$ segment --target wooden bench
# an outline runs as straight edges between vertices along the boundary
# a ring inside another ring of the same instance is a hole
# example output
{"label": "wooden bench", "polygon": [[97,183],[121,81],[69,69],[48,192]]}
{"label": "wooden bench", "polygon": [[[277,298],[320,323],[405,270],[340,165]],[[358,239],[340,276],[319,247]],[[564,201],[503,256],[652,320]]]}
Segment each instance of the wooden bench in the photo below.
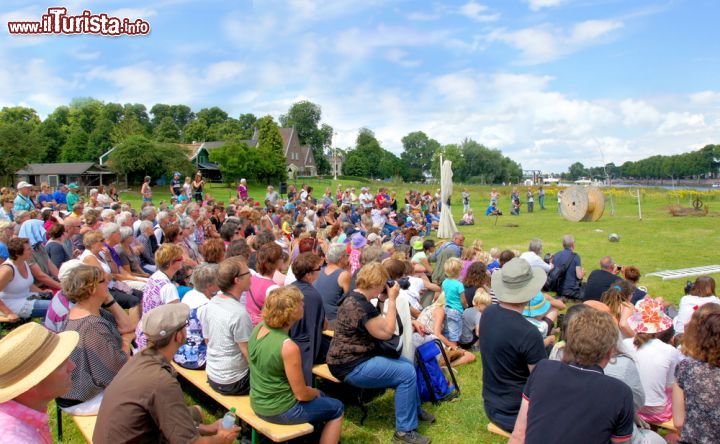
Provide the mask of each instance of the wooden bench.
{"label": "wooden bench", "polygon": [[493,423],[491,421],[487,426],[487,430],[492,433],[502,436],[506,438],[510,438],[511,434],[505,431]]}
{"label": "wooden bench", "polygon": [[312,373],[316,376],[323,379],[328,380],[335,383],[341,383],[341,381],[334,377],[330,371],[327,364],[321,364],[319,365],[315,365],[312,370]]}
{"label": "wooden bench", "polygon": [[322,334],[331,338],[334,337],[334,331],[332,330],[323,330]]}
{"label": "wooden bench", "polygon": [[660,428],[666,429],[670,431],[677,432],[677,431],[676,427],[675,427],[672,419],[662,423],[650,423],[651,426],[654,426]]}
{"label": "wooden bench", "polygon": [[251,408],[249,396],[227,396],[219,393],[212,389],[207,381],[207,375],[205,370],[189,370],[182,367],[173,362],[173,365],[178,374],[221,405],[228,410],[234,407],[238,417],[252,428],[252,441],[254,444],[258,442],[256,433],[258,432],[275,442],[283,442],[309,434],[313,432],[314,428],[310,423],[295,425],[284,425],[274,424],[266,421],[257,416]]}
{"label": "wooden bench", "polygon": [[89,443],[93,443],[92,439],[95,426],[97,420],[97,416],[72,416],[73,420],[85,439]]}

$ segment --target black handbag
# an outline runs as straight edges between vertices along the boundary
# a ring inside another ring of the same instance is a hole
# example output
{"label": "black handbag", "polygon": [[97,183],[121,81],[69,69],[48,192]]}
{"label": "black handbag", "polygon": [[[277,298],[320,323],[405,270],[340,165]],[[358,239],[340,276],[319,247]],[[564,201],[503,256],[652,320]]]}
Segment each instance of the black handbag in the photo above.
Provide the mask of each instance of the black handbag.
{"label": "black handbag", "polygon": [[400,317],[396,314],[396,321],[399,334],[393,334],[392,337],[386,340],[382,340],[376,339],[376,351],[377,355],[392,359],[397,359],[401,356],[403,345],[402,334],[403,336],[403,327]]}

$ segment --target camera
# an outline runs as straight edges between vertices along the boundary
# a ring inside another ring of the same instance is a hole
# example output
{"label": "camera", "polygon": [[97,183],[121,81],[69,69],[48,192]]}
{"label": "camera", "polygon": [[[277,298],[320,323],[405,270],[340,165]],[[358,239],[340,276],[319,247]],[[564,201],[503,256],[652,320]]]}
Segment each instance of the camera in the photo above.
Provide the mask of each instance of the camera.
{"label": "camera", "polygon": [[397,281],[400,288],[400,289],[405,290],[409,289],[410,285],[410,282],[408,277],[401,277],[403,278],[399,278],[396,282],[396,280],[389,279],[386,283],[388,287],[393,287]]}
{"label": "camera", "polygon": [[686,295],[690,295],[692,291],[693,285],[694,287],[694,282],[689,280],[687,280],[685,285],[684,288],[684,294]]}

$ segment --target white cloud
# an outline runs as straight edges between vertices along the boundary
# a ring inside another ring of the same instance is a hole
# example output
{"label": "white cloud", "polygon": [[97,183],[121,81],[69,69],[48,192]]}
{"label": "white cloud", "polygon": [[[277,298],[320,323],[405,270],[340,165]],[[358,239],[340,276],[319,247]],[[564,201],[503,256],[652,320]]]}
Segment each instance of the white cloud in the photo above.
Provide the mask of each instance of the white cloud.
{"label": "white cloud", "polygon": [[644,101],[631,99],[625,99],[620,104],[620,108],[624,118],[623,122],[628,126],[637,126],[658,124],[662,118],[661,113],[655,108]]}
{"label": "white cloud", "polygon": [[698,105],[720,105],[720,92],[708,90],[692,94],[690,98],[692,102]]}
{"label": "white cloud", "polygon": [[674,136],[683,135],[687,135],[704,131],[708,128],[703,114],[686,112],[668,112],[663,121],[658,128],[657,132],[661,135],[670,135]]}
{"label": "white cloud", "polygon": [[543,8],[552,7],[556,7],[568,2],[568,0],[526,0],[529,6],[532,11],[537,11]]}
{"label": "white cloud", "polygon": [[616,20],[590,20],[577,23],[568,29],[564,29],[545,24],[513,31],[509,31],[505,29],[499,29],[492,32],[486,37],[490,41],[501,41],[520,51],[521,55],[521,62],[527,64],[536,64],[548,62],[580,50],[592,45],[598,44],[611,38],[612,32],[623,27],[623,22]]}
{"label": "white cloud", "polygon": [[490,13],[488,7],[473,0],[469,1],[459,8],[459,13],[473,20],[480,22],[488,22],[497,20],[500,16],[498,13]]}
{"label": "white cloud", "polygon": [[245,70],[245,65],[242,63],[234,61],[225,61],[221,62],[215,63],[207,67],[207,81],[210,83],[218,83],[233,79],[242,74]]}

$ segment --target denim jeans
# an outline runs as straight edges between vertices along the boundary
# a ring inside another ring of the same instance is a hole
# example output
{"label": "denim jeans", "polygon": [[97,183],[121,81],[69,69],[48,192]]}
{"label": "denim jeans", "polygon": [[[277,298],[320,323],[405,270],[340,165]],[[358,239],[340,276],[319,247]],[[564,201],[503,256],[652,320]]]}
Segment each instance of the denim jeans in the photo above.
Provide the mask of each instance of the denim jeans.
{"label": "denim jeans", "polygon": [[445,328],[443,333],[449,341],[457,342],[461,336],[462,330],[462,312],[445,306],[445,313],[446,317]]}
{"label": "denim jeans", "polygon": [[33,318],[45,318],[48,309],[51,303],[51,300],[33,300],[33,306],[32,311],[30,317]]}
{"label": "denim jeans", "polygon": [[398,359],[393,359],[377,356],[357,366],[345,377],[344,382],[353,386],[363,388],[395,388],[395,402],[396,432],[409,432],[418,428],[418,416],[420,409],[420,401],[417,388],[415,368],[410,362],[402,358]]}
{"label": "denim jeans", "polygon": [[267,421],[276,424],[292,425],[296,424],[311,423],[315,424],[327,422],[342,417],[344,410],[343,402],[327,396],[321,393],[321,396],[310,401],[300,402],[295,403],[290,409],[280,414],[272,416],[257,415]]}

